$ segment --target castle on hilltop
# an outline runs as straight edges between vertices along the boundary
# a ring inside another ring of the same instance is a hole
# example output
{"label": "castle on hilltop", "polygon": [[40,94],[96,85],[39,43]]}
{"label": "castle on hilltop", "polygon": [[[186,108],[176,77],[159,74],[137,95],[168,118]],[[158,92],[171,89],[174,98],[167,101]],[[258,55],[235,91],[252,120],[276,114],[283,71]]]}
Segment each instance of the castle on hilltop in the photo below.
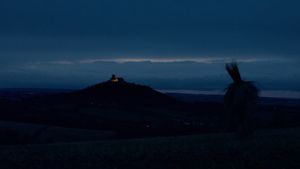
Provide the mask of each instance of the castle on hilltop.
{"label": "castle on hilltop", "polygon": [[115,83],[125,82],[123,78],[119,77],[117,77],[114,73],[110,79],[110,82]]}

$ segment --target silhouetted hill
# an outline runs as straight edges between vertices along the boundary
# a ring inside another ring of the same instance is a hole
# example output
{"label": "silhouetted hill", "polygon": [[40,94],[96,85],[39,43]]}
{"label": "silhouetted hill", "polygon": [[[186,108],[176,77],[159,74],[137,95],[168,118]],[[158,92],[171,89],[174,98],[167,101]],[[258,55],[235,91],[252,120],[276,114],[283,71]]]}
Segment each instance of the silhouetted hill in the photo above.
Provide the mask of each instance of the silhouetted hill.
{"label": "silhouetted hill", "polygon": [[139,107],[143,106],[143,107],[147,106],[156,107],[167,107],[176,103],[180,102],[176,100],[147,86],[140,85],[132,83],[129,83],[123,80],[116,82],[110,80],[105,82],[94,85],[84,89],[67,94],[64,99],[68,100],[70,102],[76,102],[82,104],[93,104],[105,106],[114,106]]}
{"label": "silhouetted hill", "polygon": [[38,95],[38,96],[8,104],[2,109],[6,112],[0,115],[0,119],[5,120],[43,124],[66,127],[83,128],[106,130],[110,130],[115,131],[121,135],[126,137],[130,135],[159,135],[160,132],[172,134],[170,133],[180,130],[186,130],[186,127],[190,128],[190,126],[185,124],[185,116],[181,115],[186,104],[171,97],[154,90],[150,87],[127,82],[120,78],[116,79],[112,79],[86,88],[81,90],[58,94],[48,95]]}

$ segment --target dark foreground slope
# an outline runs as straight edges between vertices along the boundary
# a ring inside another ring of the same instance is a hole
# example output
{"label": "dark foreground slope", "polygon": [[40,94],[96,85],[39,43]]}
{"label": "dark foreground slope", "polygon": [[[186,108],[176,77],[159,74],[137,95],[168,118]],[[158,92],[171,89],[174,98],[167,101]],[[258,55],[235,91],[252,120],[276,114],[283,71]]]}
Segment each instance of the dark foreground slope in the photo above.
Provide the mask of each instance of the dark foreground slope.
{"label": "dark foreground slope", "polygon": [[19,146],[0,146],[0,169],[17,169],[21,168],[32,169],[99,169],[110,169],[114,168],[119,169],[138,169],[142,168],[147,169],[198,169],[202,168],[243,169],[255,169],[259,168],[278,169],[296,169],[300,168],[299,158],[300,154],[300,130],[299,129],[290,129],[264,130],[256,132],[254,136],[248,140],[240,141],[235,139],[234,135],[230,133],[224,134],[211,134],[195,136],[157,138],[153,139],[141,139],[110,141],[88,142],[65,144],[33,145]]}

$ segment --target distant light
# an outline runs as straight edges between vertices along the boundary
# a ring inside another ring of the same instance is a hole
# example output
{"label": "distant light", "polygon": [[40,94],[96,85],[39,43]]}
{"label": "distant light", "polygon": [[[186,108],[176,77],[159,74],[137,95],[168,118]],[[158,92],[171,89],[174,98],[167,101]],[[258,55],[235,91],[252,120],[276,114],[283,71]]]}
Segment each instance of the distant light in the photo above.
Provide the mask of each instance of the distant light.
{"label": "distant light", "polygon": [[120,81],[117,79],[113,79],[110,81],[115,83]]}
{"label": "distant light", "polygon": [[119,78],[116,77],[116,75],[112,75],[111,80],[110,78],[111,82],[115,83],[119,82]]}

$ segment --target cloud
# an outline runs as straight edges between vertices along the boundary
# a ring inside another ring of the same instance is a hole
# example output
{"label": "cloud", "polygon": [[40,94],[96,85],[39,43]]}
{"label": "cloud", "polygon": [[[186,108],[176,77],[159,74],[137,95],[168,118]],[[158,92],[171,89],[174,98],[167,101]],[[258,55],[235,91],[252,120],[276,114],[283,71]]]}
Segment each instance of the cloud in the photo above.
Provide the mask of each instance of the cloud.
{"label": "cloud", "polygon": [[287,59],[281,58],[250,58],[240,58],[212,57],[200,57],[188,58],[184,57],[168,58],[160,58],[156,57],[150,58],[149,57],[145,58],[139,57],[141,58],[87,58],[75,60],[59,60],[43,62],[36,62],[33,64],[45,64],[66,65],[70,65],[79,64],[83,65],[88,64],[96,64],[102,62],[111,62],[120,64],[129,63],[141,63],[145,62],[156,63],[176,63],[189,62],[206,64],[225,63],[235,61],[239,63],[251,63],[262,62],[266,62],[273,61],[271,62],[279,61],[283,61]]}
{"label": "cloud", "polygon": [[[252,75],[265,77],[267,75],[279,79],[278,75],[280,72],[280,78],[287,77],[293,80],[299,78],[300,52],[300,13],[298,9],[300,2],[291,0],[273,0],[271,4],[269,0],[189,0],[185,1],[173,0],[153,0],[149,1],[139,0],[102,0],[98,1],[66,0],[55,1],[47,0],[11,0],[0,2],[0,18],[1,22],[0,33],[0,73],[4,72],[0,78],[7,81],[16,76],[8,72],[12,72],[32,74],[41,74],[43,80],[47,73],[49,77],[82,75],[77,81],[88,77],[109,76],[112,72],[121,73],[133,77],[177,77],[181,78],[214,75],[220,72],[224,72],[224,63],[234,61],[242,63],[241,69]],[[19,75],[21,80],[24,75]]]}
{"label": "cloud", "polygon": [[[62,60],[59,60],[55,61],[51,61],[46,63],[61,65],[72,65],[76,63],[74,61]],[[40,64],[44,63],[42,62],[38,63]]]}
{"label": "cloud", "polygon": [[[55,1],[45,0],[41,1],[35,0],[13,0],[0,2],[0,17],[1,21],[0,34],[0,51],[16,52],[16,51],[32,53],[38,51],[44,58],[46,53],[73,52],[91,52],[109,54],[121,53],[127,55],[159,55],[163,58],[165,54],[172,55],[212,56],[237,55],[241,56],[246,55],[294,56],[298,57],[300,53],[299,44],[300,13],[298,9],[300,2],[296,1],[287,1],[273,0],[271,4],[268,0],[230,0],[226,1],[222,0],[189,0],[185,1],[155,0],[148,1],[126,0],[105,0],[88,2],[77,0],[67,0]],[[3,40],[4,36],[8,37]]]}

